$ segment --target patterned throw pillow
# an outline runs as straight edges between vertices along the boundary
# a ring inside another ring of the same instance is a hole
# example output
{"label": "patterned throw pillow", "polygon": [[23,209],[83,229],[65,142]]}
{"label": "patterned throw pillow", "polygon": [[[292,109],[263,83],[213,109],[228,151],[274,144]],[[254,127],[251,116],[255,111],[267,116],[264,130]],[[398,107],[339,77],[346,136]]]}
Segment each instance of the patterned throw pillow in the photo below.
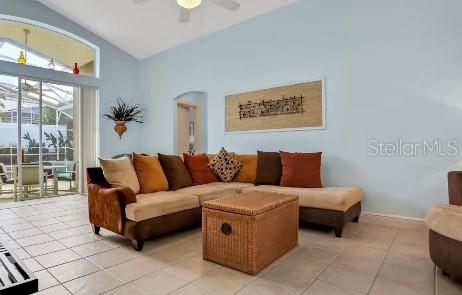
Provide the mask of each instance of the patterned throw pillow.
{"label": "patterned throw pillow", "polygon": [[224,183],[231,182],[235,175],[238,173],[242,166],[242,164],[235,159],[232,154],[228,153],[224,148],[221,148],[220,152],[216,155],[214,159],[208,164],[212,170]]}

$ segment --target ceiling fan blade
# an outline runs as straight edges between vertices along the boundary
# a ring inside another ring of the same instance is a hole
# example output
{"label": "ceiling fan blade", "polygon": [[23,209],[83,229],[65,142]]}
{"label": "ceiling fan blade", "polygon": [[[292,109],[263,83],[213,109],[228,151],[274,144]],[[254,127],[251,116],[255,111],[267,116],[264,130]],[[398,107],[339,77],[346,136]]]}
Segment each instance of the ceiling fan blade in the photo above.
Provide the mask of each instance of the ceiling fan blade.
{"label": "ceiling fan blade", "polygon": [[179,22],[181,23],[185,23],[189,22],[190,16],[190,10],[185,8],[181,8]]}
{"label": "ceiling fan blade", "polygon": [[240,4],[238,2],[231,0],[211,0],[213,3],[219,6],[232,11],[236,11],[240,8]]}

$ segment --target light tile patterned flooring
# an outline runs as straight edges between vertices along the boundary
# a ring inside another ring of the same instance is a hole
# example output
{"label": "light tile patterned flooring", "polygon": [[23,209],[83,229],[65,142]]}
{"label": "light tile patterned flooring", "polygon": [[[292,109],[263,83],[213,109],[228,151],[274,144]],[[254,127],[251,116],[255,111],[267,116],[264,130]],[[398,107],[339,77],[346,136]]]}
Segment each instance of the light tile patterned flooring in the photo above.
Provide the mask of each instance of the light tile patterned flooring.
{"label": "light tile patterned flooring", "polygon": [[146,242],[143,252],[135,252],[127,240],[102,229],[100,237],[93,235],[87,218],[87,201],[85,196],[67,196],[63,197],[6,204],[0,204],[0,239],[20,257],[39,278],[40,294],[189,294],[193,295],[230,294],[326,294],[330,295],[341,294],[462,294],[462,287],[441,275],[428,258],[427,232],[422,223],[365,215],[361,219],[360,223],[348,225],[341,240],[333,237],[332,233],[313,229],[301,229],[299,233],[299,246],[254,277],[203,260],[201,253],[201,236],[200,229],[182,232]]}

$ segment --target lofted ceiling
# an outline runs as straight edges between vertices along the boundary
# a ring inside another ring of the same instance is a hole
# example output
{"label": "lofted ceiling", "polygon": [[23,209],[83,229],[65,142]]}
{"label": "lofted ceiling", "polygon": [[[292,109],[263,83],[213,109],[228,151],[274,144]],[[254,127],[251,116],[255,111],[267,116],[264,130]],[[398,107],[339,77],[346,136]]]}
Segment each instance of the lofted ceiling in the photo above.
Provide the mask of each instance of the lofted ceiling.
{"label": "lofted ceiling", "polygon": [[179,22],[180,10],[175,0],[150,0],[137,4],[132,0],[80,0],[76,1],[60,0],[38,0],[38,1],[134,56],[142,59],[189,41],[236,24],[243,21],[296,2],[299,0],[235,0],[241,4],[239,11],[234,12],[228,11],[208,1],[204,0],[202,5],[192,10],[189,23],[183,24]]}

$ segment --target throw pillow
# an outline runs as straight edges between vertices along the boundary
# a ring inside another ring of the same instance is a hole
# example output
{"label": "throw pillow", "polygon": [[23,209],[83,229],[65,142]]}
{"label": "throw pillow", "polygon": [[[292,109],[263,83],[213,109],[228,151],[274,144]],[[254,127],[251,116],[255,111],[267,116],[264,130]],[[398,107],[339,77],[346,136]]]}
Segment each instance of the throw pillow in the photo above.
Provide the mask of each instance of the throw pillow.
{"label": "throw pillow", "polygon": [[258,151],[257,168],[255,183],[257,185],[280,185],[281,176],[282,170],[281,161],[279,152],[268,152]]}
{"label": "throw pillow", "polygon": [[235,182],[251,183],[255,183],[256,174],[257,168],[257,156],[256,154],[254,155],[237,155],[235,156],[236,160],[242,163],[242,167],[239,172],[233,180]]}
{"label": "throw pillow", "polygon": [[208,165],[212,170],[224,183],[231,182],[235,175],[238,173],[242,166],[242,164],[235,159],[232,154],[228,153],[223,147],[216,156]]}
{"label": "throw pillow", "polygon": [[127,156],[116,159],[99,159],[100,165],[103,171],[103,173],[106,179],[112,186],[117,187],[129,187],[137,195],[140,191],[140,187],[138,179],[135,171],[131,161]]}
{"label": "throw pillow", "polygon": [[321,152],[315,153],[290,153],[281,151],[282,175],[280,185],[286,187],[318,188],[322,188],[321,175]]}
{"label": "throw pillow", "polygon": [[219,181],[216,175],[212,171],[208,165],[209,161],[207,154],[203,153],[201,154],[190,155],[188,154],[183,154],[184,162],[192,178],[194,185],[198,185],[210,183]]}
{"label": "throw pillow", "polygon": [[139,181],[140,186],[140,190],[142,194],[152,193],[160,191],[168,191],[168,182],[161,165],[157,157],[133,153],[132,157],[133,161],[133,165]]}
{"label": "throw pillow", "polygon": [[180,156],[170,155],[158,154],[158,157],[164,172],[167,178],[170,190],[176,190],[187,187],[192,186],[193,182],[191,177],[185,165]]}

